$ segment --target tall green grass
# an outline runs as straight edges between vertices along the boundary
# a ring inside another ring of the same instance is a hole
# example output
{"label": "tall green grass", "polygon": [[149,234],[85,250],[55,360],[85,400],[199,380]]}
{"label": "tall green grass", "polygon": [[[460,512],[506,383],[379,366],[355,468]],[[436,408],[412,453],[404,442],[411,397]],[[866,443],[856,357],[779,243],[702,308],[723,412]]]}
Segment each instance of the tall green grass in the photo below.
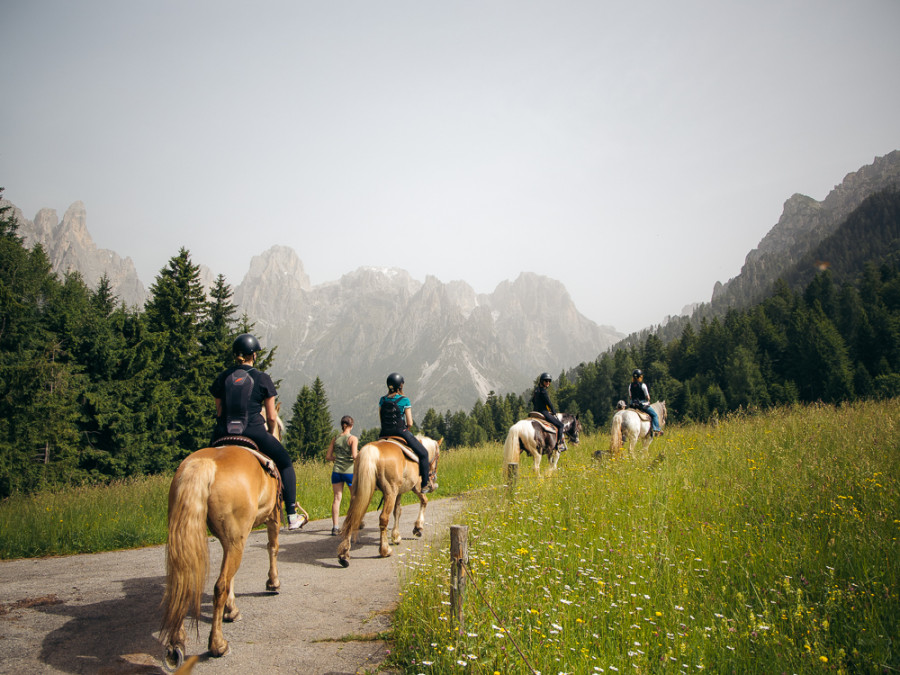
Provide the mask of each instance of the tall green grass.
{"label": "tall green grass", "polygon": [[784,409],[758,416],[734,417],[716,425],[671,429],[641,458],[592,460],[590,454],[607,446],[608,436],[592,437],[563,456],[558,474],[541,480],[532,478],[529,460],[522,463],[517,488],[479,491],[456,522],[469,525],[469,584],[462,631],[449,614],[449,550],[427,550],[407,563],[404,589],[395,624],[393,663],[407,673],[694,673],[895,672],[900,669],[900,508],[900,400],[886,402]]}

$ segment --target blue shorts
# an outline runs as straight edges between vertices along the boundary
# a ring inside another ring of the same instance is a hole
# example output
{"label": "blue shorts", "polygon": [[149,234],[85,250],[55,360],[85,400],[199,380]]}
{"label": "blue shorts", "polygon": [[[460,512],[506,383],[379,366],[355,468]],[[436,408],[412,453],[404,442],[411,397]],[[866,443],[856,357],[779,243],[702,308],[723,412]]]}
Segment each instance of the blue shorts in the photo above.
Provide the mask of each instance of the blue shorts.
{"label": "blue shorts", "polygon": [[346,483],[348,487],[352,487],[353,473],[344,473],[332,472],[331,476],[331,480],[332,484],[342,483]]}

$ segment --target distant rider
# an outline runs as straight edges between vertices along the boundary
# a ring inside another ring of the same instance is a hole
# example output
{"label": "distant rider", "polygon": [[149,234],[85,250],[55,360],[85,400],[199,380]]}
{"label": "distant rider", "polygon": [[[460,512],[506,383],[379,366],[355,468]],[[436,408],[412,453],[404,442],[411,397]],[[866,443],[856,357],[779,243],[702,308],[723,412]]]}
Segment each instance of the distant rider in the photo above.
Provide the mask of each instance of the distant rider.
{"label": "distant rider", "polygon": [[[255,369],[256,352],[262,349],[256,336],[247,333],[238,335],[233,344],[235,364],[218,375],[209,389],[215,399],[216,419],[213,441],[225,436],[240,435],[252,440],[260,451],[274,461],[281,475],[285,508],[288,518],[288,530],[300,529],[307,522],[301,515],[296,513],[296,479],[293,464],[285,448],[272,434],[276,427],[278,418],[275,404],[276,390],[271,377],[266,373]],[[262,413],[265,407],[265,419]]]}
{"label": "distant rider", "polygon": [[427,493],[434,489],[430,482],[430,466],[428,453],[426,449],[421,443],[409,430],[413,423],[410,400],[403,393],[404,378],[398,373],[391,373],[386,380],[388,391],[386,395],[381,397],[378,404],[381,426],[380,437],[398,436],[402,438],[418,457],[419,463],[422,492]]}
{"label": "distant rider", "polygon": [[541,374],[539,381],[539,386],[535,388],[532,398],[533,411],[540,412],[545,419],[557,428],[557,439],[556,448],[559,448],[563,439],[563,424],[559,419],[555,408],[549,396],[549,389],[552,379],[549,373],[545,372]]}
{"label": "distant rider", "polygon": [[629,387],[630,407],[641,410],[650,415],[651,419],[651,433],[654,435],[662,435],[662,430],[660,429],[658,413],[650,405],[650,397],[648,387],[643,381],[643,372],[639,369],[634,369],[632,376],[632,381]]}

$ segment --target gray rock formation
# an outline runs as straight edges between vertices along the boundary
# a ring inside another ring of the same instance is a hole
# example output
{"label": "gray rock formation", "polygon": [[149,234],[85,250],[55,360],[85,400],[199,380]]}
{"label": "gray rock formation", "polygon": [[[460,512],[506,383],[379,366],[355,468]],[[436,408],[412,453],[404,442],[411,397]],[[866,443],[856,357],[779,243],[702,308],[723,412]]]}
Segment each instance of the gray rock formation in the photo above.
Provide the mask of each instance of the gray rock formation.
{"label": "gray rock formation", "polygon": [[136,272],[133,261],[129,257],[123,258],[113,251],[98,248],[89,234],[86,224],[86,210],[84,204],[78,200],[69,207],[60,222],[54,209],[45,208],[38,211],[33,221],[26,219],[18,208],[13,207],[19,226],[18,233],[27,247],[31,248],[38,244],[42,246],[51,264],[53,271],[61,277],[71,271],[79,272],[87,285],[95,290],[104,273],[109,278],[112,290],[127,306],[143,306],[148,295]]}
{"label": "gray rock formation", "polygon": [[884,189],[900,186],[900,151],[896,150],[882,157],[876,157],[873,163],[847,175],[821,202],[800,194],[795,194],[785,202],[783,212],[777,223],[760,242],[757,248],[749,252],[739,275],[724,284],[717,283],[713,291],[712,304],[714,309],[731,306],[746,306],[760,301],[775,281],[815,246],[835,231],[844,220],[869,196]]}
{"label": "gray rock formation", "polygon": [[421,283],[402,270],[366,267],[348,273],[335,282],[311,287],[296,252],[284,247],[274,247],[252,260],[250,272],[236,289],[234,300],[257,324],[256,329],[264,345],[278,345],[277,375],[283,378],[281,396],[290,405],[301,387],[320,377],[324,383],[335,418],[350,413],[363,428],[377,424],[376,405],[388,373],[397,371],[405,375],[407,393],[414,399],[414,415],[420,420],[430,406],[441,412],[470,409],[476,400],[490,393],[520,392],[530,387],[536,375],[545,370],[555,373],[593,358],[623,337],[612,328],[598,326],[578,313],[564,287],[557,281],[525,272],[514,282],[502,282],[493,293],[479,295],[464,281],[444,283],[431,276]]}

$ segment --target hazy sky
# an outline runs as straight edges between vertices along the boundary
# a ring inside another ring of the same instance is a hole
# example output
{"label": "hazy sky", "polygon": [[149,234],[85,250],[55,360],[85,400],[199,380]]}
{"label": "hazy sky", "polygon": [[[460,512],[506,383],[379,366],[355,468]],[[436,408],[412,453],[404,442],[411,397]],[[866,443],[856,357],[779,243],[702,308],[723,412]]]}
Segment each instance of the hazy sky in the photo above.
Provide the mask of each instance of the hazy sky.
{"label": "hazy sky", "polygon": [[527,270],[561,280],[585,316],[627,333],[659,322],[691,302],[708,301],[715,283],[738,275],[745,257],[777,222],[785,200],[798,191],[821,201],[845,175],[900,146],[900,1],[888,0],[609,2],[578,0],[188,2],[1,0],[0,5],[0,185],[29,220],[44,206],[62,213],[75,201],[84,201],[95,244],[132,258],[146,286],[181,246],[236,287],[255,255],[278,243],[296,249],[313,284],[322,284],[364,265],[403,267],[417,279],[464,280],[483,293]]}

